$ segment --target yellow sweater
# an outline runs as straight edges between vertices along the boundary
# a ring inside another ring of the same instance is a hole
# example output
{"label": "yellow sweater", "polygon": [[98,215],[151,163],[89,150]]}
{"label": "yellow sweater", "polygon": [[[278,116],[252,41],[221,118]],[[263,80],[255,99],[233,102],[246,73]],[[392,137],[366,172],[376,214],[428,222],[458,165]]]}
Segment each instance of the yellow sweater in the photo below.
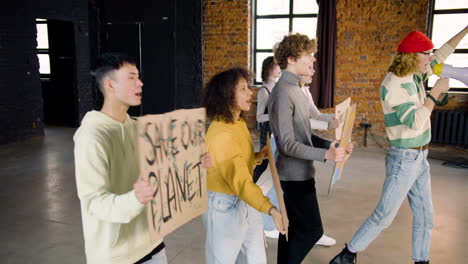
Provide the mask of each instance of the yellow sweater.
{"label": "yellow sweater", "polygon": [[228,194],[235,195],[257,210],[266,214],[273,205],[268,198],[264,196],[261,190],[253,181],[253,169],[256,164],[252,141],[251,137],[245,122],[241,119],[233,123],[227,123],[223,121],[213,121],[208,129],[205,139],[207,150],[210,154],[212,159],[213,167],[208,170],[207,182],[208,190],[210,191]]}

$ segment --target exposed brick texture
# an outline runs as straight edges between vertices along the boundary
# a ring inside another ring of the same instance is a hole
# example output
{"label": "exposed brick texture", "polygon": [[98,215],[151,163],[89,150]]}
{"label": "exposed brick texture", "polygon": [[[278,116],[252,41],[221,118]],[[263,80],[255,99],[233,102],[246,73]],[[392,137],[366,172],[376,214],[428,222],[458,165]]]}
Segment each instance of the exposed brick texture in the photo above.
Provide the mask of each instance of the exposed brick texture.
{"label": "exposed brick texture", "polygon": [[[372,131],[377,141],[383,144],[388,143],[385,139],[385,129],[383,119],[383,113],[379,97],[379,87],[396,52],[396,48],[402,38],[412,30],[426,31],[428,11],[428,0],[408,1],[401,0],[397,1],[373,0],[361,1],[337,0],[337,79],[335,95],[335,102],[340,102],[350,96],[353,102],[357,104],[358,109],[353,136],[355,142],[362,143],[364,130],[359,127],[359,123],[364,122],[372,124]],[[468,95],[450,95],[450,104],[443,109],[468,109]],[[368,143],[375,144],[373,140],[368,138]]]}
{"label": "exposed brick texture", "polygon": [[203,59],[204,69],[204,82],[206,83],[214,74],[230,67],[237,66],[250,67],[250,48],[251,0],[205,0],[203,5],[204,9],[204,21],[203,25],[204,31],[203,35],[204,41],[204,55]]}
{"label": "exposed brick texture", "polygon": [[[372,124],[372,133],[381,144],[386,145],[383,117],[383,113],[379,97],[379,88],[395,53],[396,48],[400,40],[409,32],[413,30],[426,31],[428,11],[428,0],[409,1],[401,0],[394,1],[376,0],[355,1],[351,0],[337,0],[337,66],[335,102],[339,103],[351,95],[352,102],[357,104],[357,113],[353,137],[355,142],[362,145],[364,130],[358,126],[362,122]],[[215,73],[231,65],[249,65],[249,36],[250,20],[249,1],[245,0],[233,1],[218,1],[204,1],[204,73],[205,81]],[[450,95],[450,104],[443,109],[468,109],[468,95]],[[255,107],[252,107],[247,119],[250,128],[255,127]],[[333,138],[333,132],[320,133],[327,138]],[[335,109],[321,109],[325,113],[332,113]],[[367,144],[376,144],[369,135]]]}
{"label": "exposed brick texture", "polygon": [[355,126],[354,139],[360,141],[365,130],[359,128],[359,124],[363,122],[372,124],[372,130],[374,135],[383,142],[385,133],[384,129],[383,114],[379,94],[379,88],[391,62],[399,41],[409,32],[413,30],[425,31],[426,27],[428,7],[428,0],[410,1],[387,1],[381,0],[359,1],[337,0],[337,78],[335,94],[335,102],[340,102],[351,96],[352,102],[357,104],[357,112]]}
{"label": "exposed brick texture", "polygon": [[[44,1],[21,0],[8,2],[0,11],[0,144],[43,133],[42,112],[42,102],[38,70],[39,65],[35,52],[36,38],[35,17],[73,21],[75,29],[79,107],[80,116],[93,108],[95,97],[89,84],[90,53],[88,1],[75,0],[67,1],[50,0]],[[388,1],[384,0],[337,0],[337,75],[335,97],[335,102],[339,103],[349,96],[359,105],[353,137],[356,142],[361,143],[364,130],[358,127],[360,122],[372,123],[372,132],[381,143],[386,143],[382,110],[379,99],[379,87],[394,54],[399,41],[411,30],[426,31],[428,8],[428,0],[409,1],[405,0]],[[251,57],[251,0],[203,0],[203,79],[205,84],[215,73],[233,66],[240,66],[250,68]],[[468,95],[450,95],[450,104],[443,109],[468,110]],[[250,128],[255,128],[255,107],[253,107],[246,117]],[[192,100],[177,102],[178,106],[192,105]],[[322,109],[323,112],[330,113],[335,109]],[[331,137],[332,133],[324,133],[326,137]],[[368,138],[368,143],[373,144],[372,140]]]}
{"label": "exposed brick texture", "polygon": [[[212,76],[219,72],[228,68],[238,66],[250,69],[251,43],[251,0],[204,0],[204,32],[203,34],[204,42],[203,68],[204,82],[206,84]],[[255,129],[255,106],[244,116],[250,129]],[[253,88],[255,95],[256,99],[256,88]]]}

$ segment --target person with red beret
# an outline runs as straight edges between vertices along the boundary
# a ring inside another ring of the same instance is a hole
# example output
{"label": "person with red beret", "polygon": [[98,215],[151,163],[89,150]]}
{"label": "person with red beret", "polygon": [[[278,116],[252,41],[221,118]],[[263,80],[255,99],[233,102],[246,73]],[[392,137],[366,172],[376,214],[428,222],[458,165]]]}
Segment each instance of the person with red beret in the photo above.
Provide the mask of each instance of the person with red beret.
{"label": "person with red beret", "polygon": [[397,49],[397,53],[380,88],[380,96],[383,109],[387,136],[390,146],[386,159],[386,177],[379,203],[372,213],[361,226],[350,241],[340,253],[331,260],[329,264],[357,264],[357,253],[366,249],[378,236],[385,228],[389,227],[406,197],[407,197],[413,214],[412,235],[412,257],[415,264],[428,264],[431,238],[431,232],[433,225],[433,211],[429,165],[427,160],[428,146],[431,139],[430,115],[435,105],[443,105],[447,103],[448,79],[439,79],[431,90],[426,94],[423,84],[432,73],[433,66],[444,61],[454,50],[459,43],[468,32],[468,25],[439,49],[432,54],[434,46],[431,40],[420,31],[412,31],[402,40]]}

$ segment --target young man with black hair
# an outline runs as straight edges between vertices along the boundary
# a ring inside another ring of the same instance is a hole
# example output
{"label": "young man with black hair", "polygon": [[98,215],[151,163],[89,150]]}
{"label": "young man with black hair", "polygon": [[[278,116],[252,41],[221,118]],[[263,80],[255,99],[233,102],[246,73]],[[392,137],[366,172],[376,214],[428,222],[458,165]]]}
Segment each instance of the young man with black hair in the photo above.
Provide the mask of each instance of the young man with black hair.
{"label": "young man with black hair", "polygon": [[139,177],[136,121],[130,118],[127,112],[130,106],[136,106],[141,104],[142,89],[143,84],[139,77],[139,72],[135,65],[135,61],[131,58],[119,53],[105,53],[99,59],[94,74],[100,90],[104,96],[104,103],[101,111],[91,111],[86,114],[74,136],[75,147],[74,151],[76,172],[77,190],[81,205],[86,257],[88,264],[100,263],[125,264],[131,263],[164,264],[168,262],[162,240],[151,244],[145,208],[145,204],[152,200],[152,189],[149,182]]}

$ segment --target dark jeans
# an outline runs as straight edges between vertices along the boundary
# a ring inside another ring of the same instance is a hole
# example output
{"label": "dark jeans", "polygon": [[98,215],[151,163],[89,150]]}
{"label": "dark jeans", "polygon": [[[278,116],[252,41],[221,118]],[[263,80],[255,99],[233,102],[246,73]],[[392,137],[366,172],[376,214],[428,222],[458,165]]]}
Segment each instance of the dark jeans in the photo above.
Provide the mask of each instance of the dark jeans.
{"label": "dark jeans", "polygon": [[283,190],[283,195],[289,220],[288,237],[288,241],[286,241],[286,236],[280,234],[278,245],[277,264],[290,264],[301,263],[308,253],[323,234],[323,228],[316,194],[315,183],[315,179],[304,181],[281,181],[281,185]]}

